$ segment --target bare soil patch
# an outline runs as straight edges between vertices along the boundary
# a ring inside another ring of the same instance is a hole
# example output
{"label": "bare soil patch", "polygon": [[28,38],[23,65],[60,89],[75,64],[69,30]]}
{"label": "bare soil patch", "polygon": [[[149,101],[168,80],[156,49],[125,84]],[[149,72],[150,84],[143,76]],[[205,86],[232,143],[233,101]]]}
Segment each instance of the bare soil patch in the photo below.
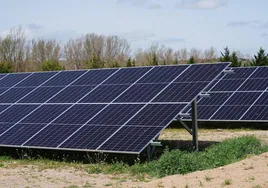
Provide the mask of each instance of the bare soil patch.
{"label": "bare soil patch", "polygon": [[[249,187],[254,188],[261,187],[265,188],[268,187],[268,153],[265,153],[259,156],[254,156],[239,162],[215,169],[200,171],[183,175],[178,175],[170,176],[160,179],[154,180],[150,182],[140,182],[140,180],[126,174],[122,175],[89,174],[84,169],[80,169],[69,167],[60,167],[53,169],[45,169],[37,165],[20,164],[19,161],[3,162],[3,167],[0,167],[0,187],[73,187],[71,188],[80,187],[169,187],[181,187],[185,188],[196,187]],[[202,141],[221,141],[230,138],[246,135],[254,135],[262,140],[266,145],[268,142],[268,131],[256,130],[200,130],[199,139]],[[191,136],[183,130],[167,129],[163,133],[160,138],[166,140],[190,140]]]}

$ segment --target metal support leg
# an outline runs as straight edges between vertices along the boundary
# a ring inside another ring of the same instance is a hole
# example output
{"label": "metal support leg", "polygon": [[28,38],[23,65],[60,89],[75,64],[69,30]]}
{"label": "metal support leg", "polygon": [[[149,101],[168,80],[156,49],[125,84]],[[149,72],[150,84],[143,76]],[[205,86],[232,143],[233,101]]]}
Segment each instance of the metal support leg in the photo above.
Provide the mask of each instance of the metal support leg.
{"label": "metal support leg", "polygon": [[147,153],[148,161],[151,161],[154,153],[155,151],[156,146],[161,146],[161,145],[160,141],[159,143],[157,142],[159,137],[159,135],[155,138],[154,142],[156,143],[150,143],[152,144],[148,145],[147,149]]}
{"label": "metal support leg", "polygon": [[198,143],[198,128],[197,113],[197,103],[195,99],[192,103],[192,129],[193,145],[193,150],[197,151],[199,150]]}

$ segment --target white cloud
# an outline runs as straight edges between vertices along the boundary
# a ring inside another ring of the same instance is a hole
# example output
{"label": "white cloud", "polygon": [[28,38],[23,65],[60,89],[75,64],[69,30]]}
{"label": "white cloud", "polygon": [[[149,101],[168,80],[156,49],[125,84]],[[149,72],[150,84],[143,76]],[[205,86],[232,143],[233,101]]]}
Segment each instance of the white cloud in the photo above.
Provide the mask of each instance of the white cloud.
{"label": "white cloud", "polygon": [[148,31],[144,31],[138,30],[136,31],[130,31],[132,32],[118,34],[118,35],[123,37],[130,41],[134,42],[148,40],[153,38],[157,36],[153,33]]}
{"label": "white cloud", "polygon": [[268,37],[268,33],[264,33],[260,35],[262,36],[260,37]]}
{"label": "white cloud", "polygon": [[182,3],[185,8],[194,9],[217,9],[223,7],[227,5],[227,1],[225,0],[183,0]]}
{"label": "white cloud", "polygon": [[151,9],[159,9],[163,8],[161,4],[157,3],[159,2],[155,0],[117,0],[118,5],[119,4],[123,3],[127,3],[134,6],[139,7],[143,7]]}

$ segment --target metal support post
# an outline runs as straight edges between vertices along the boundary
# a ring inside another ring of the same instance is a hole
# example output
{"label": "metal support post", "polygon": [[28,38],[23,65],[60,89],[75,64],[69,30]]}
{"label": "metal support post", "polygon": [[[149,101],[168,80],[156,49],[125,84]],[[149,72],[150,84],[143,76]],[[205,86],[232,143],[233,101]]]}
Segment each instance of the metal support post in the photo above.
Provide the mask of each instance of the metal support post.
{"label": "metal support post", "polygon": [[198,128],[197,113],[197,105],[196,98],[192,103],[192,129],[193,145],[193,150],[197,151],[199,150],[198,143]]}

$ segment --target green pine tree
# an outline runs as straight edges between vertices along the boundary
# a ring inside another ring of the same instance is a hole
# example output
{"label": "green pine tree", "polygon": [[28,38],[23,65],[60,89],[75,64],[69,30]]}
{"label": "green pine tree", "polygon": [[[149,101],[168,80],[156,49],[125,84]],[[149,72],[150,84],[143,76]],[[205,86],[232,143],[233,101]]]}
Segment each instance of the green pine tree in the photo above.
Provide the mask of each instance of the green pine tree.
{"label": "green pine tree", "polygon": [[241,62],[238,58],[235,51],[233,53],[232,51],[230,62],[231,60],[231,66],[234,67],[240,67],[242,63]]}
{"label": "green pine tree", "polygon": [[195,64],[196,63],[194,57],[192,55],[188,61],[188,64]]}
{"label": "green pine tree", "polygon": [[11,73],[12,71],[12,65],[9,63],[0,63],[0,73]]}
{"label": "green pine tree", "polygon": [[254,55],[254,57],[251,64],[253,66],[264,66],[268,65],[268,56],[265,52],[265,50],[261,47],[257,55]]}
{"label": "green pine tree", "polygon": [[220,61],[223,62],[230,62],[231,61],[231,57],[229,48],[227,47],[225,47],[224,50],[224,52],[221,52],[221,54]]}
{"label": "green pine tree", "polygon": [[128,67],[132,67],[132,62],[131,58],[128,58],[126,66]]}
{"label": "green pine tree", "polygon": [[136,65],[136,60],[134,58],[132,61],[132,66],[135,67]]}

